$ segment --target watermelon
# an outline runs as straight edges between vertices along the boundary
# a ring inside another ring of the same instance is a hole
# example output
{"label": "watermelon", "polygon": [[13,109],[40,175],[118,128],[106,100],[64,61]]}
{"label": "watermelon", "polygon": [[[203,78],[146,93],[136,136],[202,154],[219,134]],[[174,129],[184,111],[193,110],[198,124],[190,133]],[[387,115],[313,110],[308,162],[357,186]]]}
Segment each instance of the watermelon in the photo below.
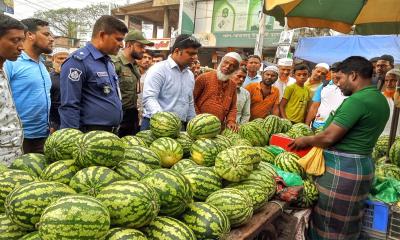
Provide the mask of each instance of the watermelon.
{"label": "watermelon", "polygon": [[146,130],[138,132],[135,136],[141,139],[145,142],[147,146],[150,146],[152,142],[156,139],[157,139],[152,133],[150,130]]}
{"label": "watermelon", "polygon": [[253,171],[252,171],[248,177],[240,183],[245,184],[254,184],[254,183],[263,187],[265,194],[266,192],[267,199],[270,199],[275,195],[277,186],[274,177],[270,175],[270,173],[261,169],[257,169]]}
{"label": "watermelon", "polygon": [[393,178],[400,181],[400,169],[397,165],[391,164],[382,164],[377,166],[376,165],[375,173],[375,177],[379,179],[392,178]]}
{"label": "watermelon", "polygon": [[202,202],[195,202],[188,205],[188,209],[180,216],[180,220],[188,226],[195,234],[197,239],[227,239],[230,231],[230,223],[228,217],[221,211],[217,208],[209,204]]}
{"label": "watermelon", "polygon": [[189,180],[194,197],[195,198],[201,201],[203,201],[212,193],[222,188],[222,180],[215,172],[212,167],[199,166],[197,167],[193,167],[185,169],[181,172],[184,177]]}
{"label": "watermelon", "polygon": [[120,161],[116,167],[115,167],[114,171],[124,178],[126,180],[140,180],[143,176],[144,175],[152,170],[149,166],[144,163],[138,161],[132,160],[123,160],[125,161]]}
{"label": "watermelon", "polygon": [[6,198],[9,193],[16,188],[20,187],[21,185],[35,181],[35,179],[33,176],[26,172],[21,170],[8,170],[1,173],[0,174],[0,213],[1,213],[5,211],[4,204]]}
{"label": "watermelon", "polygon": [[0,214],[0,240],[17,240],[19,239],[28,233],[29,232],[25,229],[15,224],[4,214]]}
{"label": "watermelon", "polygon": [[248,147],[243,147],[237,146],[239,147],[234,147],[227,149],[223,151],[218,154],[215,160],[215,172],[221,177],[229,181],[236,182],[243,180],[248,177],[253,169],[254,165],[253,157],[252,155],[255,150],[251,151]]}
{"label": "watermelon", "polygon": [[192,230],[184,223],[174,218],[165,216],[159,216],[146,227],[142,230],[146,234],[149,239],[154,240],[196,240],[196,237]]}
{"label": "watermelon", "polygon": [[232,142],[231,141],[228,137],[221,135],[217,135],[216,137],[211,140],[214,140],[216,142],[219,148],[219,151],[222,151],[232,146]]}
{"label": "watermelon", "polygon": [[267,132],[261,128],[260,127],[257,123],[252,122],[248,122],[240,126],[239,133],[241,137],[250,141],[253,146],[263,146],[267,145],[269,140],[269,136]]}
{"label": "watermelon", "polygon": [[400,150],[400,140],[396,140],[390,148],[389,153],[389,158],[391,163],[396,165],[400,167],[400,153],[399,148]]}
{"label": "watermelon", "polygon": [[78,146],[77,151],[73,154],[77,164],[83,167],[96,166],[114,167],[119,161],[123,159],[124,155],[124,148],[125,146],[123,142],[119,137],[112,133],[104,131],[92,131],[83,135]]}
{"label": "watermelon", "polygon": [[61,239],[66,240],[89,239],[102,239],[108,231],[110,227],[110,215],[106,208],[100,201],[93,197],[81,195],[71,195],[62,197],[47,207],[40,218],[40,221],[38,225],[39,234],[42,240],[52,240]]}
{"label": "watermelon", "polygon": [[311,128],[307,125],[303,123],[295,123],[291,128],[286,134],[290,137],[295,139],[296,138],[304,136],[309,136],[314,135],[314,133]]}
{"label": "watermelon", "polygon": [[240,138],[240,135],[232,130],[233,129],[227,128],[226,128],[222,131],[221,135],[227,137],[232,140],[232,139],[236,138]]}
{"label": "watermelon", "polygon": [[374,160],[376,166],[379,165],[385,164],[388,163],[389,159],[385,156],[382,157],[378,159]]}
{"label": "watermelon", "polygon": [[47,161],[44,155],[43,154],[35,153],[28,153],[16,158],[12,163],[9,168],[11,169],[22,170],[27,172],[31,174],[35,178],[40,176],[43,170],[47,165]]}
{"label": "watermelon", "polygon": [[188,157],[190,156],[190,152],[191,146],[194,142],[194,141],[189,135],[187,132],[180,132],[180,133],[176,139],[177,142],[182,146],[183,152],[183,157]]}
{"label": "watermelon", "polygon": [[215,158],[219,152],[219,147],[218,145],[214,140],[210,139],[199,139],[194,142],[191,147],[191,159],[197,163],[199,165],[209,166],[213,166],[214,164]]}
{"label": "watermelon", "polygon": [[262,125],[262,129],[266,131],[269,135],[282,132],[283,125],[280,118],[278,116],[272,115],[268,115],[264,120]]}
{"label": "watermelon", "polygon": [[318,190],[316,186],[313,182],[308,180],[304,180],[303,183],[303,190],[298,199],[296,203],[297,206],[300,207],[304,208],[308,208],[314,205],[318,199],[318,194],[319,196]]}
{"label": "watermelon", "polygon": [[228,184],[228,188],[233,188],[237,189],[241,191],[251,198],[252,202],[253,209],[253,213],[258,211],[268,202],[269,196],[268,191],[265,191],[265,188],[257,182],[252,182],[246,181],[243,183],[233,183],[229,185]]}
{"label": "watermelon", "polygon": [[72,153],[78,148],[77,143],[79,142],[78,139],[82,137],[83,133],[76,129],[67,128],[61,129],[56,131],[49,136],[46,140],[44,146],[44,153],[49,162],[55,162],[55,161],[71,159],[73,158]]}
{"label": "watermelon", "polygon": [[19,240],[43,240],[40,237],[39,233],[40,232],[36,231],[23,236],[22,238],[19,238]]}
{"label": "watermelon", "polygon": [[175,140],[171,138],[167,137],[161,137],[153,142],[150,147],[151,150],[160,156],[161,164],[162,167],[166,167],[168,168],[175,164],[177,162],[182,159],[183,155],[183,150],[180,144]]}
{"label": "watermelon", "polygon": [[299,156],[294,153],[288,152],[283,152],[276,157],[275,161],[275,165],[284,171],[294,173],[300,175],[303,179],[306,175],[304,169],[298,164]]}
{"label": "watermelon", "polygon": [[277,172],[275,170],[274,166],[272,164],[265,162],[260,162],[260,163],[257,169],[259,169],[263,171],[268,173],[271,177],[275,177],[278,176]]}
{"label": "watermelon", "polygon": [[143,233],[138,230],[134,229],[116,228],[114,228],[109,230],[104,240],[146,240],[148,239]]}
{"label": "watermelon", "polygon": [[203,113],[198,115],[189,121],[187,125],[187,132],[190,136],[191,138],[195,139],[208,138],[212,138],[219,134],[221,130],[221,123],[219,119],[215,116],[211,114],[205,113]]}
{"label": "watermelon", "polygon": [[217,208],[226,214],[232,227],[237,227],[246,223],[250,220],[253,214],[253,210],[252,199],[245,193],[237,189],[233,188],[224,188],[213,193],[207,198],[205,202]]}
{"label": "watermelon", "polygon": [[21,227],[31,230],[35,230],[35,224],[39,222],[39,219],[44,209],[59,198],[68,195],[75,194],[75,191],[66,185],[58,182],[32,182],[23,185],[13,190],[7,197],[5,203],[5,211],[9,219]]}
{"label": "watermelon", "polygon": [[281,118],[281,126],[282,124],[281,132],[284,133],[288,132],[291,128],[293,124],[292,124],[290,120]]}
{"label": "watermelon", "polygon": [[41,175],[41,179],[45,180],[46,181],[54,181],[66,184],[68,185],[72,177],[79,171],[79,167],[76,165],[74,160],[61,160],[51,164],[45,168]]}
{"label": "watermelon", "polygon": [[242,138],[235,138],[230,142],[232,142],[232,146],[251,146],[249,147],[253,146],[251,142],[249,140]]}
{"label": "watermelon", "polygon": [[160,207],[159,197],[156,191],[151,187],[139,182],[130,180],[121,181],[115,182],[106,187],[101,191],[99,193],[96,198],[100,200],[109,210],[111,219],[111,224],[115,226],[134,228],[142,227],[149,224],[158,214]]}
{"label": "watermelon", "polygon": [[[376,160],[386,155],[389,151],[389,136],[387,135],[381,135],[378,139],[373,149],[372,156],[373,159]],[[397,138],[396,139],[397,141]]]}
{"label": "watermelon", "polygon": [[261,157],[261,160],[264,162],[271,163],[269,164],[274,164],[275,162],[275,155],[270,151],[266,148],[262,147],[257,147],[256,149],[258,150]]}
{"label": "watermelon", "polygon": [[5,171],[9,169],[8,168],[5,164],[1,163],[0,164],[0,174]]}
{"label": "watermelon", "polygon": [[69,186],[74,189],[78,193],[92,196],[96,196],[103,188],[116,181],[123,180],[121,176],[112,170],[108,168],[99,166],[94,166],[85,168],[77,172],[71,179]]}
{"label": "watermelon", "polygon": [[148,146],[144,140],[143,139],[136,136],[132,136],[128,135],[121,138],[122,141],[124,142],[125,146],[142,146],[146,147]]}
{"label": "watermelon", "polygon": [[141,182],[149,186],[154,188],[157,192],[160,198],[161,207],[160,212],[161,214],[171,216],[177,216],[185,211],[186,208],[189,203],[192,202],[193,193],[191,188],[190,183],[182,174],[173,170],[167,169],[157,169],[148,173],[142,178]]}
{"label": "watermelon", "polygon": [[147,147],[137,146],[130,146],[125,149],[125,153],[124,160],[135,160],[144,163],[153,169],[161,168],[161,161],[160,156],[148,148]]}
{"label": "watermelon", "polygon": [[181,172],[186,169],[192,167],[200,166],[199,165],[197,165],[197,163],[190,159],[182,159],[171,167],[171,169],[176,171]]}
{"label": "watermelon", "polygon": [[150,120],[150,129],[153,135],[157,138],[164,137],[168,137],[173,138],[177,137],[182,127],[182,123],[179,117],[176,113],[170,112],[158,112],[153,115],[152,116]]}

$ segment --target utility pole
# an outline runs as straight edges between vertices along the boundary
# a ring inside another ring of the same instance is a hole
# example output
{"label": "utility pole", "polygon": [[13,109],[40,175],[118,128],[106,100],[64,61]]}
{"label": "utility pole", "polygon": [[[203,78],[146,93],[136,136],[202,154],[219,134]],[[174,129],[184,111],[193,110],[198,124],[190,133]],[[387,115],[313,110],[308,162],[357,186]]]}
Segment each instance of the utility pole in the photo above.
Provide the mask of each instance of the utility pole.
{"label": "utility pole", "polygon": [[259,31],[256,40],[254,51],[254,55],[258,55],[262,60],[263,43],[265,31],[265,14],[261,11],[259,15]]}

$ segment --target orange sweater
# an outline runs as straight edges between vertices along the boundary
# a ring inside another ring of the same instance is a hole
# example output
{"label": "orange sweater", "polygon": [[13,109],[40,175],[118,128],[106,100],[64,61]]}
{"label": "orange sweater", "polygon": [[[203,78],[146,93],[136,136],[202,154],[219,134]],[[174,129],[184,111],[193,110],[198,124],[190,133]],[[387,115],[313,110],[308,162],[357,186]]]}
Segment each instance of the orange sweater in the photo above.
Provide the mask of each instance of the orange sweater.
{"label": "orange sweater", "polygon": [[217,79],[217,75],[215,71],[212,71],[199,75],[195,82],[194,93],[194,97],[195,109],[197,114],[204,113],[209,113],[214,115],[218,117],[221,121],[221,122],[226,124],[230,122],[235,123],[236,121],[237,110],[236,103],[237,100],[236,85],[233,81],[229,80],[224,82]]}

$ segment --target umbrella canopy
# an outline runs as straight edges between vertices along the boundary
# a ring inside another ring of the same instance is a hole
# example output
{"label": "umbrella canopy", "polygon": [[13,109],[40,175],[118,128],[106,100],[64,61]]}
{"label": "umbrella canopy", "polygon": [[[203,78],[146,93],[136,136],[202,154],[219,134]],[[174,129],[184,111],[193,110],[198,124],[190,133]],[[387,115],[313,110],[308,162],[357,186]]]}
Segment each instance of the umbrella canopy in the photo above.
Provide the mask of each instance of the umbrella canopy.
{"label": "umbrella canopy", "polygon": [[265,0],[264,5],[264,12],[269,15],[274,16],[278,22],[283,26],[285,22],[284,18],[287,17],[287,23],[290,28],[310,27],[319,28],[329,28],[343,33],[347,33],[351,31],[353,25],[355,25],[355,33],[363,35],[378,34],[400,34],[400,5],[399,0],[308,0]]}

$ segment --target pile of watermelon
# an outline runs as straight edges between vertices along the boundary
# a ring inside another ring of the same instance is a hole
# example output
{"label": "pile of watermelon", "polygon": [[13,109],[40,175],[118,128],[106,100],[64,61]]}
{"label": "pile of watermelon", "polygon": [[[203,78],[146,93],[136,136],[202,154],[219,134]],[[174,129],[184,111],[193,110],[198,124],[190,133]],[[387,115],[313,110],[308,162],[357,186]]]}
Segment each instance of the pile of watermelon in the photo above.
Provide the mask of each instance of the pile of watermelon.
{"label": "pile of watermelon", "polygon": [[309,128],[303,125],[292,125],[289,121],[272,116],[241,125],[240,131],[236,133],[226,129],[221,133],[221,123],[218,118],[210,114],[201,114],[189,121],[186,132],[182,131],[181,121],[175,113],[159,112],[150,119],[150,130],[139,132],[136,136],[118,137],[114,134],[102,131],[93,131],[85,134],[75,129],[65,129],[57,131],[48,138],[45,144],[44,154],[26,154],[14,160],[10,167],[0,165],[0,239],[39,239],[43,240],[68,239],[161,239],[165,240],[216,239],[226,239],[231,229],[245,224],[276,194],[276,168],[298,174],[304,178],[304,192],[295,204],[300,207],[311,207],[319,195],[314,184],[297,163],[298,158],[295,154],[274,149],[267,145],[272,134],[283,133],[299,136],[310,135]]}

